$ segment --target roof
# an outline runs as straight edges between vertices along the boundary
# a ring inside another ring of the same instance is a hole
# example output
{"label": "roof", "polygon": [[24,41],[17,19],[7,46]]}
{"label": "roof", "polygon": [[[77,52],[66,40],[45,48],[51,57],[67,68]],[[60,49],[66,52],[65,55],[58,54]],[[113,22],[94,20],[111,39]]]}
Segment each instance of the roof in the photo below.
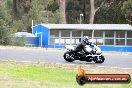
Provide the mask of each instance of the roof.
{"label": "roof", "polygon": [[71,29],[86,30],[132,30],[132,26],[128,24],[38,24],[46,27],[49,29]]}
{"label": "roof", "polygon": [[26,32],[18,32],[14,34],[16,35],[14,36],[19,37],[24,37],[22,36],[27,37],[36,37],[36,36],[30,33]]}

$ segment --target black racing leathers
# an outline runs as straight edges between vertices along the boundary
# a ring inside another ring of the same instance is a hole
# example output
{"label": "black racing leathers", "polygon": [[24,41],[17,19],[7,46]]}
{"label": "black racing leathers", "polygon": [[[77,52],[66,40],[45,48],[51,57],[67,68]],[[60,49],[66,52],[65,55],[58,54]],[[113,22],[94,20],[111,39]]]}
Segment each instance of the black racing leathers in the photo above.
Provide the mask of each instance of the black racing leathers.
{"label": "black racing leathers", "polygon": [[76,53],[77,52],[84,50],[82,51],[86,52],[85,46],[88,45],[92,46],[93,47],[92,43],[88,42],[90,43],[87,43],[87,44],[82,41],[83,42],[79,43],[75,49]]}

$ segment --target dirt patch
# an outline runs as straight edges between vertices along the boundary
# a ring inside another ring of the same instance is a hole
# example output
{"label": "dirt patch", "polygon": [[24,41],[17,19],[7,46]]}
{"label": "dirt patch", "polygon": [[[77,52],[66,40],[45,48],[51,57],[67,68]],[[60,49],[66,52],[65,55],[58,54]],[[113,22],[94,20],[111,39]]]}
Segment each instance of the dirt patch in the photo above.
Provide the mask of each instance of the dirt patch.
{"label": "dirt patch", "polygon": [[[52,63],[38,62],[23,62],[9,61],[0,61],[0,65],[4,64],[5,65],[10,67],[11,66],[15,66],[15,67],[19,66],[20,68],[20,66],[24,67],[25,65],[25,67],[29,66],[44,67],[57,68],[61,69],[70,70],[78,72],[78,70],[77,70],[80,65],[72,64],[62,64]],[[83,69],[86,70],[87,73],[92,74],[128,74],[132,75],[132,68],[118,68],[104,67],[99,67],[94,65],[90,66],[92,65],[82,65]]]}

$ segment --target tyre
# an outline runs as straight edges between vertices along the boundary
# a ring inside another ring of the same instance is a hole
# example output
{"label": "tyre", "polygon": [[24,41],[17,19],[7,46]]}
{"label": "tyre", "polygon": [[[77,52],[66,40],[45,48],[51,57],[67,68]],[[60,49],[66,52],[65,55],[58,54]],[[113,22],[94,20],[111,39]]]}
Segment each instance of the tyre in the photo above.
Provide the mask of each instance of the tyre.
{"label": "tyre", "polygon": [[93,58],[92,57],[88,57],[84,59],[86,60],[84,61],[88,62],[92,62]]}
{"label": "tyre", "polygon": [[67,51],[69,52],[65,52],[64,55],[64,59],[68,62],[73,62],[74,61],[74,57],[72,53],[71,55],[71,52]]}
{"label": "tyre", "polygon": [[105,59],[103,55],[99,56],[97,56],[94,58],[94,62],[97,63],[103,63]]}
{"label": "tyre", "polygon": [[86,82],[86,78],[85,77],[81,75],[79,77],[77,74],[76,79],[77,83],[80,85],[84,85]]}
{"label": "tyre", "polygon": [[86,60],[86,62],[92,62],[92,60]]}

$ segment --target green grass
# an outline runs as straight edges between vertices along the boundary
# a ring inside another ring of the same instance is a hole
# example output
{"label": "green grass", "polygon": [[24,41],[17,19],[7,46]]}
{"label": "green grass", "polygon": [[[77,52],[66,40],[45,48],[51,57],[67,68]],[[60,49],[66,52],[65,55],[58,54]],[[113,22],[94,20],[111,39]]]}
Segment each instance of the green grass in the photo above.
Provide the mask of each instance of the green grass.
{"label": "green grass", "polygon": [[[0,87],[5,88],[35,88],[35,87],[40,88],[107,88],[132,88],[132,83],[128,84],[87,84],[83,86],[78,85],[76,82],[76,71],[66,70],[54,67],[49,67],[33,65],[26,65],[22,63],[21,64],[17,64],[14,62],[5,62],[0,64],[0,74],[3,79],[5,75],[6,76],[10,76],[6,78],[8,80],[12,79],[12,83],[10,83],[11,87],[7,86],[8,87],[2,86],[4,84],[0,84]],[[26,79],[26,81],[23,81],[25,82],[21,84],[22,81],[18,79]],[[17,80],[19,80],[18,84],[17,81]],[[24,86],[24,85],[28,85],[25,87]]]}
{"label": "green grass", "polygon": [[76,74],[75,72],[71,71],[62,70],[61,68],[61,70],[56,68],[41,67],[31,66],[27,67],[19,67],[10,69],[9,73],[10,73],[18,77],[31,78],[29,79],[38,80],[46,80],[46,81],[58,83],[59,82],[61,84],[66,84],[68,85],[73,83],[70,83],[76,80],[74,79]]}

